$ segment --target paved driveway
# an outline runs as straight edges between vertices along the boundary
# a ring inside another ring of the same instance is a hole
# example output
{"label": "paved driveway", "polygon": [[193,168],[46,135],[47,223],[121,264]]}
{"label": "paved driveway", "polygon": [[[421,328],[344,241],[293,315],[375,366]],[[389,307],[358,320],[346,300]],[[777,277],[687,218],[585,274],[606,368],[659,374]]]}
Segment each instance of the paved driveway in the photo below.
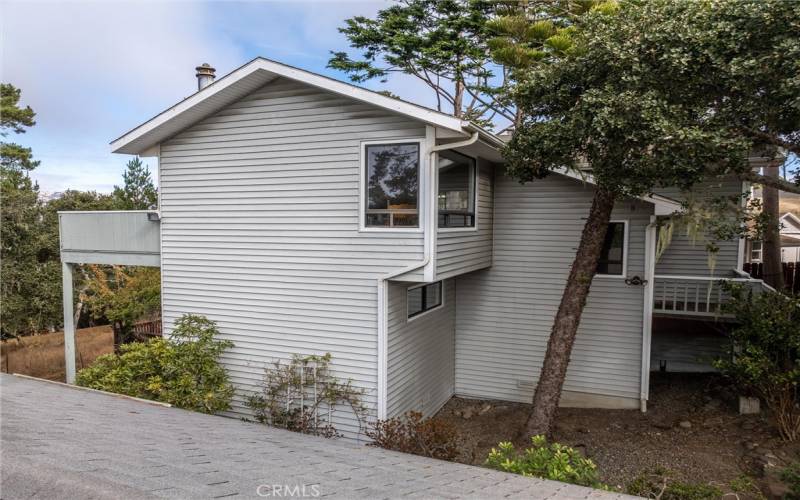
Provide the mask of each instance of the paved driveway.
{"label": "paved driveway", "polygon": [[222,498],[226,497],[275,498],[304,497],[349,498],[620,498],[614,495],[561,483],[512,475],[481,468],[403,454],[346,442],[313,437],[228,418],[211,416],[4,374],[0,378],[2,402],[1,429],[2,488],[0,498],[7,500],[22,498]]}

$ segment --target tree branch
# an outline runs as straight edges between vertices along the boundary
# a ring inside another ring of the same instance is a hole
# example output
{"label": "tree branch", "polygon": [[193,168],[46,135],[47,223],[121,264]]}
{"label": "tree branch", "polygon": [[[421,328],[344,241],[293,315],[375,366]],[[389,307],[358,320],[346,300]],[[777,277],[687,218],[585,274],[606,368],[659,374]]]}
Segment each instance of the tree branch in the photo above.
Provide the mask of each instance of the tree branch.
{"label": "tree branch", "polygon": [[775,188],[782,191],[800,194],[800,185],[778,178],[769,177],[753,172],[743,174],[742,179],[748,181]]}
{"label": "tree branch", "polygon": [[766,143],[784,148],[789,151],[794,153],[800,156],[800,145],[786,141],[775,135],[744,127],[739,127],[745,134]]}

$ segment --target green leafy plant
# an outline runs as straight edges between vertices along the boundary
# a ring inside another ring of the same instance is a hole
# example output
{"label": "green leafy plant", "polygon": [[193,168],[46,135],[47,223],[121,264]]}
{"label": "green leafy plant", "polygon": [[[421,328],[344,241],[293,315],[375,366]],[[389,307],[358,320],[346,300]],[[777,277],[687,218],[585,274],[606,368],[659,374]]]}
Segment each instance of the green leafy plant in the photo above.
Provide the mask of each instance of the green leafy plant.
{"label": "green leafy plant", "polygon": [[583,456],[579,451],[558,443],[549,443],[544,436],[535,436],[531,438],[532,446],[519,453],[515,449],[514,445],[509,442],[500,442],[497,448],[492,449],[486,461],[487,465],[492,468],[525,476],[532,476],[586,486],[598,488],[607,488],[600,482],[596,464],[591,460]]}
{"label": "green leafy plant", "polygon": [[460,453],[460,435],[455,425],[439,418],[424,418],[420,412],[407,412],[403,417],[397,417],[375,422],[367,434],[373,441],[372,445],[387,449],[445,460],[454,461]]}
{"label": "green leafy plant", "polygon": [[335,437],[340,435],[333,423],[333,416],[338,408],[349,407],[355,415],[360,424],[366,419],[367,409],[361,401],[365,390],[354,386],[352,380],[341,381],[330,373],[331,353],[322,356],[314,355],[306,356],[294,355],[289,363],[276,361],[271,368],[265,370],[263,386],[261,391],[250,395],[245,402],[246,406],[253,410],[255,418],[258,422],[298,432],[326,437]]}
{"label": "green leafy plant", "polygon": [[206,413],[213,413],[229,409],[234,390],[225,371],[218,361],[220,354],[234,345],[231,341],[215,339],[219,333],[215,323],[202,316],[187,314],[177,320],[169,338],[157,338],[144,343],[138,342],[122,345],[120,353],[101,356],[91,366],[80,371],[77,376],[77,385],[173,404],[178,407]]}
{"label": "green leafy plant", "polygon": [[731,346],[726,356],[715,361],[714,366],[733,381],[742,391],[757,396],[763,400],[774,415],[782,438],[788,441],[794,441],[800,438],[800,413],[797,387],[800,382],[800,363],[798,357],[800,343],[800,297],[776,293],[753,294],[740,286],[725,286],[730,293],[730,299],[722,310],[735,315],[736,325],[730,332]]}
{"label": "green leafy plant", "polygon": [[724,494],[721,489],[712,485],[700,483],[690,483],[676,480],[668,470],[658,468],[652,471],[643,473],[626,486],[626,493],[642,497],[663,500],[717,500]]}
{"label": "green leafy plant", "polygon": [[795,499],[800,499],[800,462],[792,462],[780,472],[780,479],[789,487],[790,493],[784,498]]}

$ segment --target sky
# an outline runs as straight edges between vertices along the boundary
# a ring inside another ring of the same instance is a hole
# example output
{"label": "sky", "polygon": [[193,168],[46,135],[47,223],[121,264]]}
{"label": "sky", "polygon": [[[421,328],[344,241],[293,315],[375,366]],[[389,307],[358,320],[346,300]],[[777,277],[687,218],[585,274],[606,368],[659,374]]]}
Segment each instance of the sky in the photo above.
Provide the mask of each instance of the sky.
{"label": "sky", "polygon": [[[326,68],[330,50],[348,50],[347,39],[336,30],[352,15],[371,15],[391,4],[386,0],[337,1],[330,0],[306,1],[209,2],[191,1],[60,1],[56,2],[0,0],[0,79],[22,89],[22,104],[31,106],[37,114],[37,124],[26,133],[6,138],[30,148],[41,164],[31,175],[45,193],[74,189],[110,192],[120,181],[129,156],[110,153],[109,142],[196,91],[195,67],[206,62],[215,67],[218,79],[258,55],[346,81],[346,75]],[[394,74],[385,85],[377,81],[364,85],[377,90],[387,89],[407,100],[433,106],[433,95],[411,77]],[[145,159],[155,177],[155,162]]]}

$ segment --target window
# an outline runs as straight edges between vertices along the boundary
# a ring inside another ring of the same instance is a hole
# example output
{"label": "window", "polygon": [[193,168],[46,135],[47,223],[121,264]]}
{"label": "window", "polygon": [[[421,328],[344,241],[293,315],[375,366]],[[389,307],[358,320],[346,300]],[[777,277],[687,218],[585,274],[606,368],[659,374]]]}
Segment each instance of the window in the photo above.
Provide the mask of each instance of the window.
{"label": "window", "polygon": [[762,241],[751,241],[750,260],[752,262],[762,262]]}
{"label": "window", "polygon": [[475,196],[476,174],[475,160],[455,152],[447,150],[439,152],[438,171],[438,182],[439,186],[438,197],[438,228],[462,228],[475,226]]}
{"label": "window", "polygon": [[401,144],[378,144],[365,146],[366,187],[365,227],[391,227],[414,228],[419,227],[418,190],[420,159],[419,143],[403,143]]}
{"label": "window", "polygon": [[621,276],[625,276],[626,228],[626,222],[611,222],[607,230],[600,259],[597,269],[597,274],[604,275]]}
{"label": "window", "polygon": [[436,308],[442,305],[442,281],[433,283],[408,289],[407,294],[408,314],[408,318],[411,318]]}

